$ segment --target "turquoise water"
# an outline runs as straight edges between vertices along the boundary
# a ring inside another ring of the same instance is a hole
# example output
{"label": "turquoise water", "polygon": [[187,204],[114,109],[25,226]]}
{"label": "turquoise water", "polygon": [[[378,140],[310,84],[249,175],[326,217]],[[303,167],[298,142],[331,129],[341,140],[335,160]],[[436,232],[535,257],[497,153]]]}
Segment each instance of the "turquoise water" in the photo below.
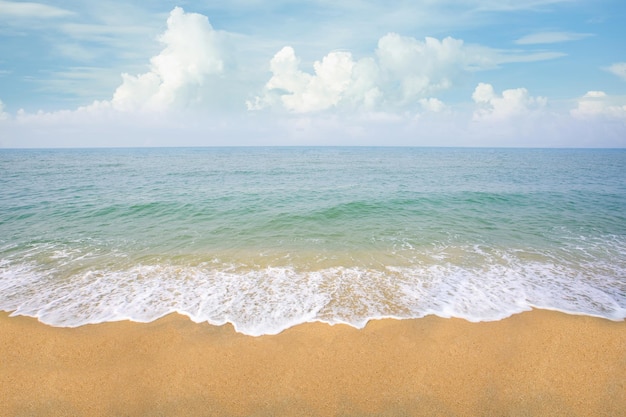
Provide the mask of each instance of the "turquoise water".
{"label": "turquoise water", "polygon": [[620,320],[626,317],[626,150],[588,150],[377,148],[166,148],[162,149],[0,150],[0,309],[34,317],[53,325],[70,326],[124,319],[146,322],[175,311],[212,324],[233,323],[238,331],[251,335],[272,334],[301,322],[318,321],[363,326],[369,319],[385,317],[410,318],[433,314],[476,321],[497,320],[531,308],[543,308]]}

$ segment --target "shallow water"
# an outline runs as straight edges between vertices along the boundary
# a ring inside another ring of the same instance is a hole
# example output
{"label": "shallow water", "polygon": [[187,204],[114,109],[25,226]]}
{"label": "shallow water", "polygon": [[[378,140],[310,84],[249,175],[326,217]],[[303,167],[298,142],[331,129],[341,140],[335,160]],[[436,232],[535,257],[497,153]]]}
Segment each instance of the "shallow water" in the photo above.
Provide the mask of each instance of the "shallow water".
{"label": "shallow water", "polygon": [[412,318],[432,314],[478,321],[495,320],[535,307],[621,320],[626,316],[626,150],[566,150],[383,148],[170,148],[162,149],[0,150],[0,309],[37,317],[48,324],[70,326],[124,319],[147,322],[174,311],[215,324],[230,322],[241,332],[254,335],[274,333],[307,320],[361,326],[370,319],[384,317]]}

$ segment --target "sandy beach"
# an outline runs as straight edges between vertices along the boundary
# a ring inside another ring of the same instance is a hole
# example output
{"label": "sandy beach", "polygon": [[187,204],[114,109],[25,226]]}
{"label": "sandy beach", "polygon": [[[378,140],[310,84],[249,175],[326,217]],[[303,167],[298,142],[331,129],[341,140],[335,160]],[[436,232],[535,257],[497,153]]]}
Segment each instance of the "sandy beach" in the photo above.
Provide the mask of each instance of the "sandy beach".
{"label": "sandy beach", "polygon": [[300,325],[273,336],[251,337],[236,333],[231,327],[195,323],[174,314],[149,324],[118,322],[71,328],[53,328],[26,317],[13,317],[0,313],[0,416],[371,416],[375,415],[394,416],[614,416],[626,414],[626,323],[546,311],[531,311],[498,322],[470,323],[462,320],[427,317],[422,319],[372,321],[362,331],[343,325],[330,326],[318,323]]}

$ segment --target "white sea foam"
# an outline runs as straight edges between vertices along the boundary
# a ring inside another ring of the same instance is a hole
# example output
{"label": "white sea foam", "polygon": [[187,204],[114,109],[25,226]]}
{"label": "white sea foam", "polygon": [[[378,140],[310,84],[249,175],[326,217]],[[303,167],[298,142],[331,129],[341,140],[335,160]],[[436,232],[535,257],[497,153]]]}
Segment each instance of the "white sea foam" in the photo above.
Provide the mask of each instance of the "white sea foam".
{"label": "white sea foam", "polygon": [[[524,261],[510,257],[499,257],[499,262],[471,267],[464,267],[444,262],[378,269],[335,267],[316,270],[300,270],[294,267],[241,268],[215,263],[185,266],[171,264],[137,265],[123,270],[92,270],[60,279],[56,275],[33,264],[3,264],[0,268],[0,309],[34,317],[51,325],[72,327],[86,324],[128,319],[139,322],[149,322],[173,312],[188,315],[193,321],[217,324],[232,323],[239,332],[250,335],[275,334],[296,324],[307,322],[345,323],[362,328],[369,320],[387,317],[416,318],[431,314],[443,317],[458,317],[473,321],[498,320],[532,308],[548,309],[620,320],[626,318],[626,287],[623,266],[610,264],[594,265],[596,275],[590,276],[589,270],[546,262]],[[604,271],[606,275],[597,275],[598,271]]]}

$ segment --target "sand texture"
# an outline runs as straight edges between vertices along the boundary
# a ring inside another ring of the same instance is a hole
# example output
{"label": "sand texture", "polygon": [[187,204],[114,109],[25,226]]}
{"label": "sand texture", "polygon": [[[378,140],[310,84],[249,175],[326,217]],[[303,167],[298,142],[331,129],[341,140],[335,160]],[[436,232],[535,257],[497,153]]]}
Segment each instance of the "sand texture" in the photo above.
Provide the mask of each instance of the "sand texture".
{"label": "sand texture", "polygon": [[0,313],[0,416],[615,416],[626,415],[626,323],[546,311],[531,311],[498,322],[470,323],[462,320],[431,317],[421,319],[373,321],[362,331],[344,325],[330,326],[318,323],[300,325],[274,336],[250,337],[236,333],[231,326],[216,327],[206,324],[196,324],[175,314],[149,324],[122,322],[91,325],[72,329],[49,327],[33,319]]}

